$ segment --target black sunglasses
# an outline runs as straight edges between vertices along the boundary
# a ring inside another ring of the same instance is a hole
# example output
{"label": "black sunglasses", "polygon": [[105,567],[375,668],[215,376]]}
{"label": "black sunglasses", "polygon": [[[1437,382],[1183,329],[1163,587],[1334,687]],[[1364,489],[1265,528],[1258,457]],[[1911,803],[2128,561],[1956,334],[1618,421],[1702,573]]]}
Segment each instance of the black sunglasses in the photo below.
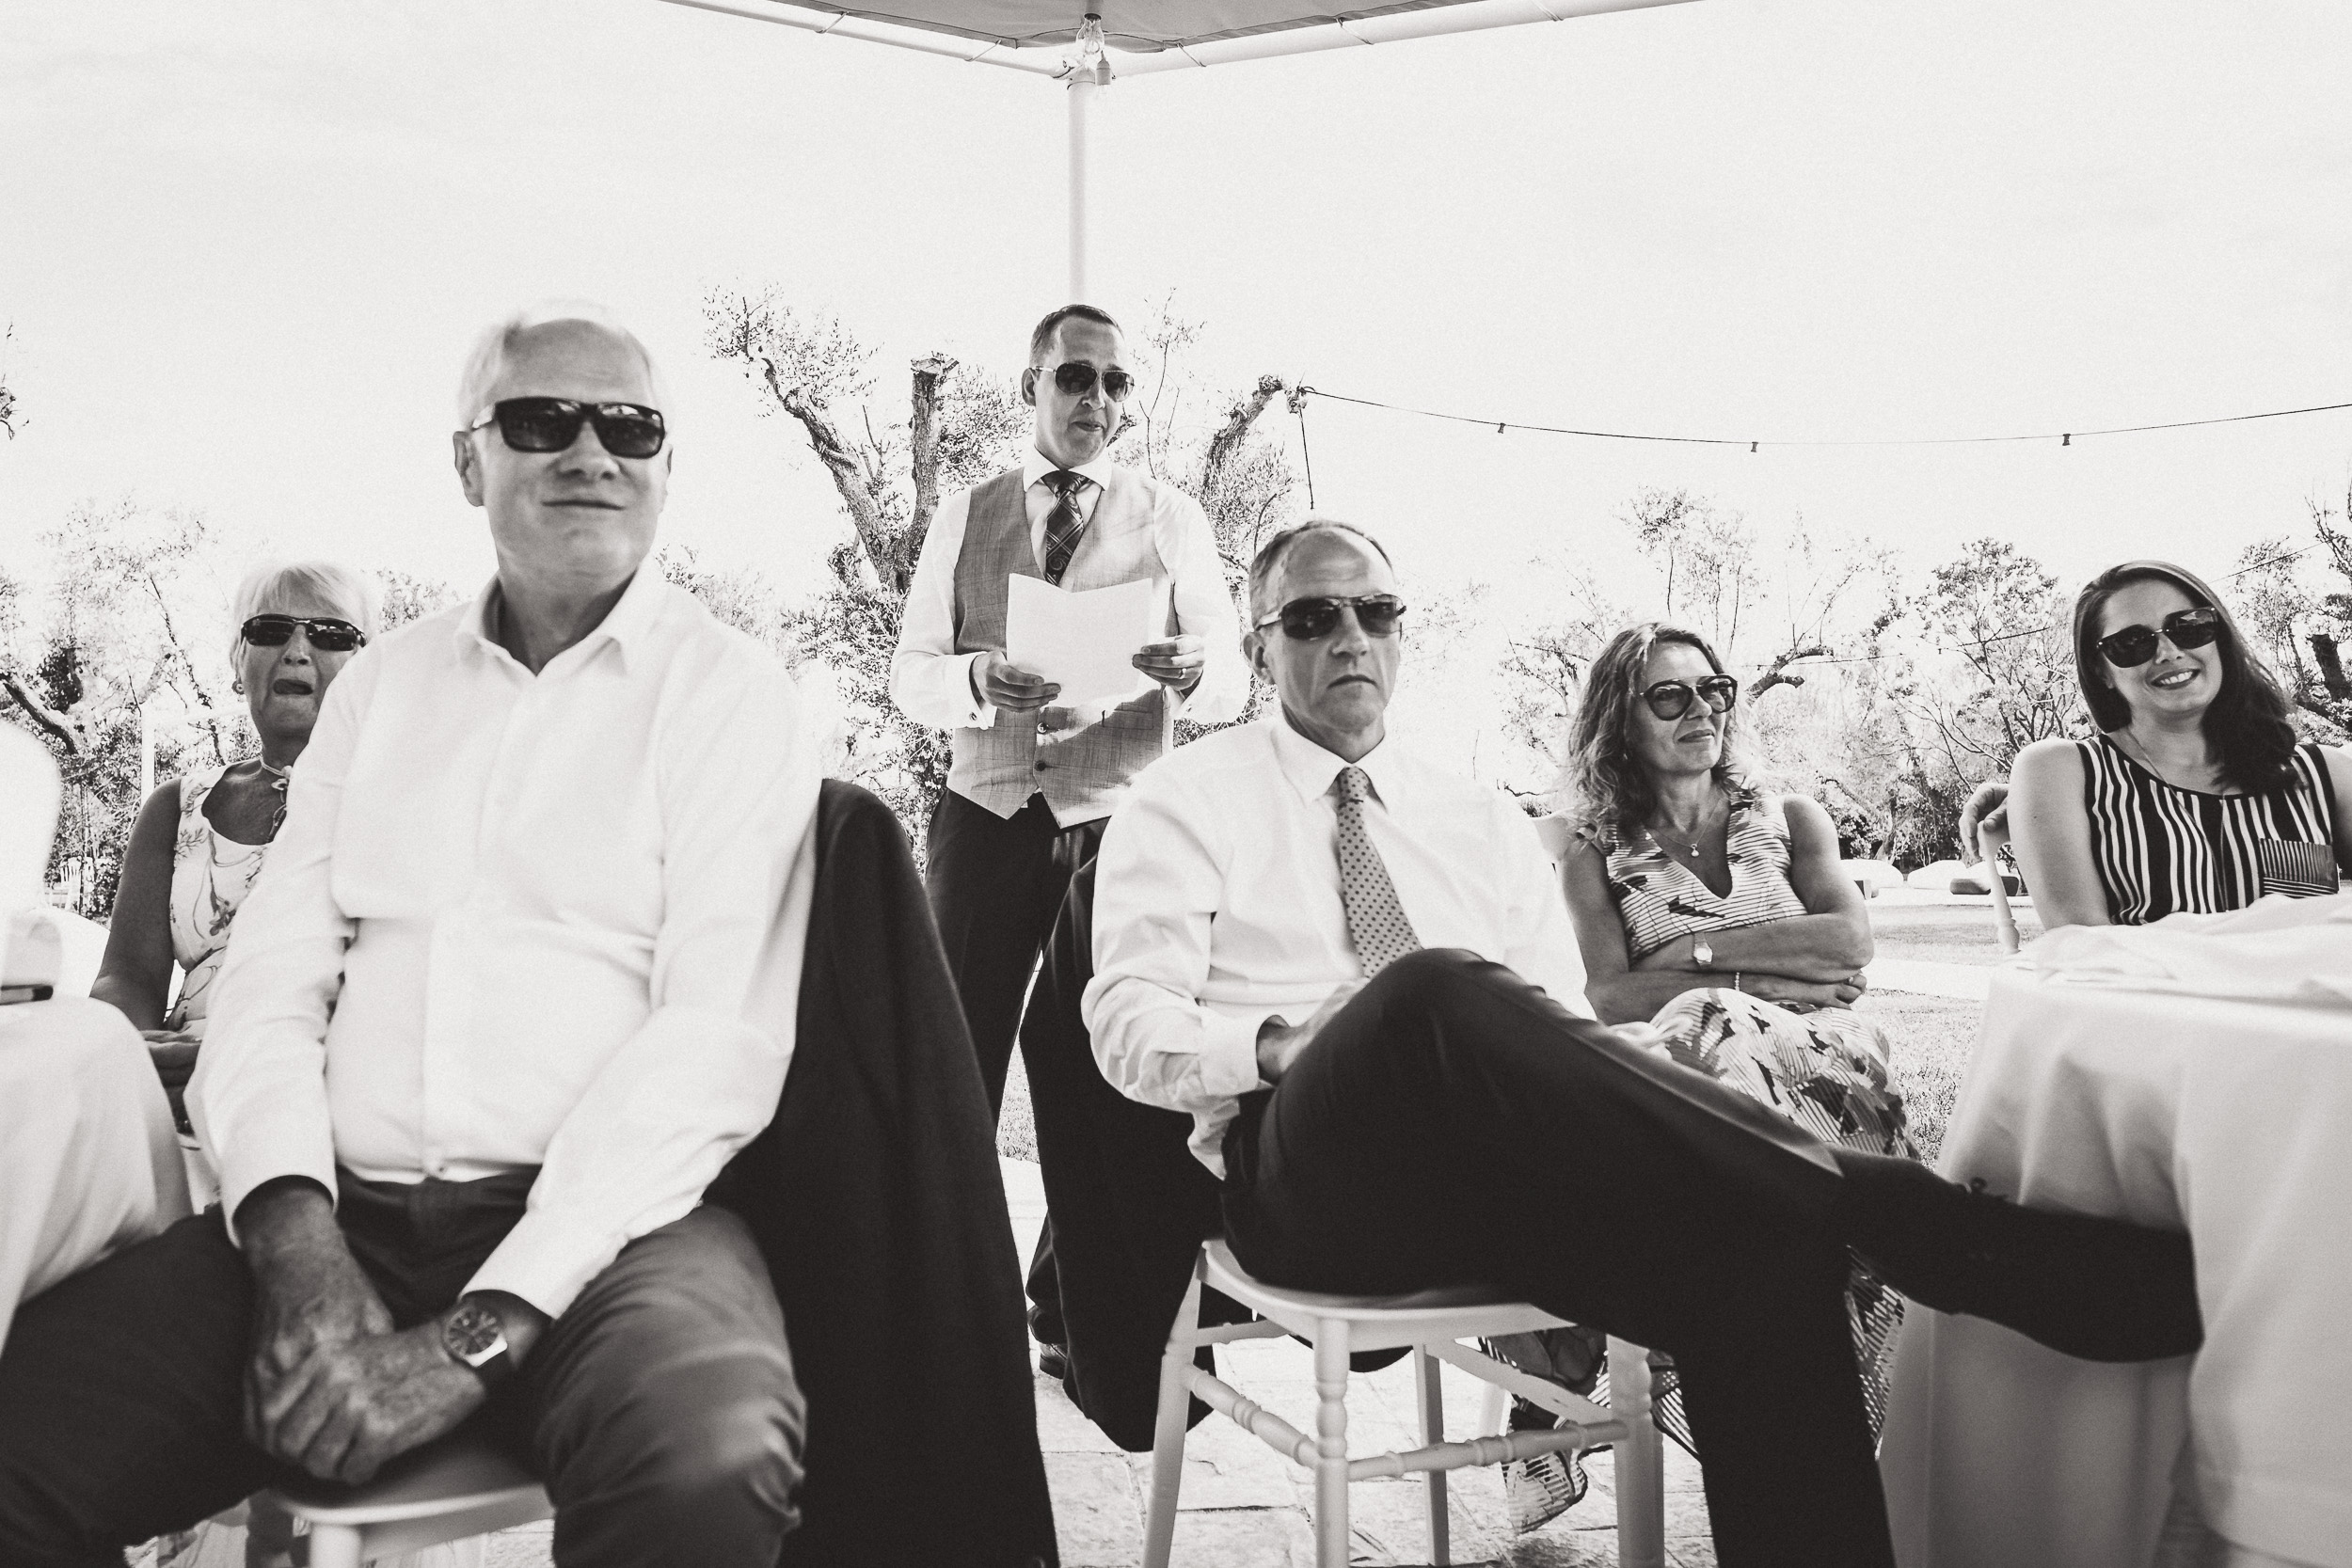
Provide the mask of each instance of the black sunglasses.
{"label": "black sunglasses", "polygon": [[[1097,384],[1098,373],[1094,366],[1073,360],[1053,368],[1054,383],[1064,395],[1080,396],[1091,391]],[[1112,369],[1100,373],[1099,379],[1104,395],[1112,402],[1124,403],[1134,390],[1134,379],[1123,370]]]}
{"label": "black sunglasses", "polygon": [[1258,629],[1279,621],[1286,635],[1298,641],[1311,641],[1327,637],[1337,627],[1343,609],[1354,609],[1359,626],[1368,636],[1384,637],[1395,634],[1407,605],[1392,594],[1373,594],[1349,597],[1305,597],[1285,603],[1276,614],[1255,624]]}
{"label": "black sunglasses", "polygon": [[364,645],[367,639],[358,627],[342,619],[299,617],[276,613],[261,613],[248,618],[241,626],[241,637],[253,646],[275,647],[288,643],[297,626],[304,630],[311,646],[325,652],[347,652]]}
{"label": "black sunglasses", "polygon": [[[2212,644],[2220,634],[2222,624],[2219,611],[2212,606],[2185,609],[2168,615],[2161,624],[2161,634],[2182,651]],[[2096,646],[2110,664],[2120,668],[2132,668],[2148,662],[2157,653],[2158,629],[2136,624],[2097,640]]]}
{"label": "black sunglasses", "polygon": [[1729,674],[1717,673],[1701,679],[1695,683],[1669,680],[1653,683],[1640,694],[1653,715],[1662,721],[1677,721],[1687,714],[1694,702],[1703,702],[1711,713],[1726,712],[1735,703],[1739,690],[1739,682]]}
{"label": "black sunglasses", "polygon": [[548,452],[566,451],[576,441],[583,422],[593,424],[600,443],[613,457],[647,459],[659,454],[666,437],[663,417],[658,409],[628,403],[583,403],[562,398],[532,396],[503,400],[483,410],[468,429],[476,431],[495,421],[508,448],[518,451]]}

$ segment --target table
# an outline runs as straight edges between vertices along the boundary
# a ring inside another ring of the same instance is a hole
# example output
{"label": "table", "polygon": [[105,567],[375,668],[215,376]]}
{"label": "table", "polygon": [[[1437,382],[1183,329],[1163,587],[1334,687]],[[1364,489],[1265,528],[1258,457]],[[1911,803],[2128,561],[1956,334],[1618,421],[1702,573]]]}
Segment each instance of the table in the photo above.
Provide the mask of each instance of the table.
{"label": "table", "polygon": [[2075,1361],[1983,1321],[1912,1308],[1899,1348],[1881,1462],[1901,1568],[2149,1568],[2178,1473],[2207,1525],[2234,1546],[2296,1562],[2352,1568],[2352,1348],[2343,1320],[2352,1291],[2352,1009],[2068,985],[2018,966],[1994,973],[1981,1036],[1947,1137],[1941,1170],[2037,1205],[2186,1227],[2194,1239],[2206,1344],[2196,1357],[2132,1367]]}
{"label": "table", "polygon": [[168,1103],[139,1035],[116,1008],[84,998],[0,1006],[0,1341],[4,1341],[17,1304],[122,1246],[154,1234],[190,1212],[187,1185]]}

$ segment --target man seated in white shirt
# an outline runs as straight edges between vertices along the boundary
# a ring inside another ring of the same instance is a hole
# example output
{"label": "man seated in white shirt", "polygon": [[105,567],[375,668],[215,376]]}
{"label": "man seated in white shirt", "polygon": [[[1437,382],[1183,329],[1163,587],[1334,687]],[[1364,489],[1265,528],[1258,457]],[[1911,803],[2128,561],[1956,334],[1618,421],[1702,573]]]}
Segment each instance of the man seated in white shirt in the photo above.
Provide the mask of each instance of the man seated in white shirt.
{"label": "man seated in white shirt", "polygon": [[0,1359],[0,1561],[119,1564],[121,1547],[225,1509],[291,1467],[352,1482],[474,1416],[542,1474],[559,1511],[555,1552],[562,1564],[771,1564],[793,1519],[804,1417],[769,1273],[740,1219],[700,1196],[775,1108],[790,1053],[800,954],[779,911],[818,795],[782,666],[645,565],[671,470],[659,374],[642,343],[591,306],[518,313],[485,334],[461,380],[454,462],[465,499],[485,510],[499,570],[478,598],[378,640],[337,680],[291,785],[286,821],[233,934],[190,1108],[221,1169],[222,1204],[26,1303]]}
{"label": "man seated in white shirt", "polygon": [[2079,1355],[2129,1360],[2186,1353],[2201,1338],[2187,1238],[2109,1221],[2041,1213],[1946,1183],[1915,1163],[1834,1150],[1740,1095],[1647,1049],[1646,1025],[1610,1030],[1590,1020],[1575,941],[1531,822],[1505,800],[1405,752],[1384,727],[1401,656],[1403,606],[1386,553],[1348,524],[1313,519],[1267,542],[1251,566],[1248,655],[1279,695],[1280,715],[1203,738],[1144,769],[1106,830],[1100,853],[1086,1021],[1104,1077],[1133,1099],[1193,1115],[1195,1154],[1222,1180],[1226,1234],[1243,1266],[1268,1281],[1302,1289],[1390,1293],[1473,1281],[1501,1286],[1556,1314],[1675,1354],[1704,1465],[1716,1548],[1724,1564],[1892,1565],[1893,1558],[1843,1302],[1850,1244],[1914,1298],[1945,1310],[1982,1314]]}

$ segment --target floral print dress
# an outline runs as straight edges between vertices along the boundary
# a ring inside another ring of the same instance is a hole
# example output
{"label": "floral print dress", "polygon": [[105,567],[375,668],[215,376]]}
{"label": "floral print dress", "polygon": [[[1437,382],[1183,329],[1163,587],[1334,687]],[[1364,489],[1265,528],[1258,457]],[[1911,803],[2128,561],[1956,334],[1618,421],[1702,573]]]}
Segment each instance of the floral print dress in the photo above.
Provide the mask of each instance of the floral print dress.
{"label": "floral print dress", "polygon": [[[1715,1078],[1831,1143],[1876,1154],[1916,1158],[1900,1097],[1888,1085],[1888,1039],[1876,1020],[1845,1006],[1800,1013],[1726,986],[1690,990],[1671,1001],[1653,1018],[1674,1060]],[[1787,820],[1756,791],[1743,789],[1733,797],[1726,833],[1731,889],[1719,896],[1645,830],[1629,838],[1586,827],[1576,832],[1605,856],[1608,879],[1635,959],[1682,936],[1764,924],[1809,913],[1789,879],[1790,851]],[[1874,1435],[1883,1421],[1894,1347],[1902,1314],[1902,1299],[1856,1259],[1847,1291],[1850,1325]],[[1661,1424],[1691,1449],[1677,1389],[1661,1402]]]}
{"label": "floral print dress", "polygon": [[215,981],[235,916],[261,872],[267,846],[240,843],[217,832],[202,815],[205,801],[226,770],[215,767],[182,778],[180,817],[174,845],[169,922],[175,959],[185,972],[177,999],[165,1019],[165,1027],[201,1037]]}

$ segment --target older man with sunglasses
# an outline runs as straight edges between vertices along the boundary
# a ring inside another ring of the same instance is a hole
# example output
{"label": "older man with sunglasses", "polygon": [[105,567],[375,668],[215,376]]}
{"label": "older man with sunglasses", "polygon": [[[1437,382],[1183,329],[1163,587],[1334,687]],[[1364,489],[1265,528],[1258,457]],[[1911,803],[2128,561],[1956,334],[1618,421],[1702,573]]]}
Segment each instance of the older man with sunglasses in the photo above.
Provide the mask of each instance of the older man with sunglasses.
{"label": "older man with sunglasses", "polygon": [[[928,830],[928,885],[993,1105],[999,1105],[1029,983],[1074,869],[1091,856],[1105,820],[1131,776],[1170,749],[1175,718],[1214,724],[1239,715],[1249,692],[1235,617],[1212,529],[1198,503],[1172,485],[1110,459],[1133,384],[1120,327],[1106,312],[1080,303],[1051,311],[1034,329],[1020,388],[1035,413],[1031,447],[1019,467],[945,499],[930,527],[910,591],[892,673],[892,697],[911,719],[953,734],[950,776]],[[1078,592],[1150,580],[1166,636],[1126,649],[1142,690],[1116,704],[1057,705],[1059,687],[1006,657],[1009,582],[1021,576]],[[1051,1275],[1049,1226],[1030,1281],[1050,1370],[1060,1333]]]}
{"label": "older man with sunglasses", "polygon": [[121,1546],[218,1513],[290,1467],[353,1482],[474,1416],[534,1462],[560,1510],[555,1553],[563,1564],[771,1564],[793,1521],[804,1416],[769,1272],[740,1218],[699,1200],[723,1164],[768,1122],[787,1071],[801,949],[775,927],[818,794],[782,666],[645,566],[671,469],[659,374],[639,341],[592,307],[550,307],[504,320],[484,336],[462,378],[454,461],[465,499],[485,511],[499,570],[477,598],[374,641],[338,678],[293,780],[283,829],[234,928],[189,1105],[220,1166],[223,1203],[29,1302],[0,1357],[0,1561],[119,1562]]}
{"label": "older man with sunglasses", "polygon": [[1945,1182],[1915,1164],[1832,1148],[1737,1093],[1651,1051],[1647,1026],[1607,1029],[1589,1018],[1577,944],[1532,824],[1508,800],[1411,753],[1385,729],[1405,611],[1386,553],[1347,524],[1313,519],[1269,540],[1251,565],[1248,657],[1279,694],[1279,715],[1199,740],[1143,771],[1104,834],[1092,917],[1095,972],[1081,1006],[1104,1076],[1133,1099],[1193,1116],[1195,1155],[1221,1179],[1224,1228],[1241,1264],[1271,1283],[1342,1292],[1401,1292],[1469,1281],[1499,1285],[1561,1316],[1675,1354],[1704,1465],[1717,1554],[1727,1568],[1890,1566],[1893,1559],[1842,1298],[1851,1244],[1901,1290],[1947,1311],[1981,1313],[2077,1354],[2123,1359],[2183,1354],[2199,1342],[2199,1320],[2185,1237],[2023,1209]]}

